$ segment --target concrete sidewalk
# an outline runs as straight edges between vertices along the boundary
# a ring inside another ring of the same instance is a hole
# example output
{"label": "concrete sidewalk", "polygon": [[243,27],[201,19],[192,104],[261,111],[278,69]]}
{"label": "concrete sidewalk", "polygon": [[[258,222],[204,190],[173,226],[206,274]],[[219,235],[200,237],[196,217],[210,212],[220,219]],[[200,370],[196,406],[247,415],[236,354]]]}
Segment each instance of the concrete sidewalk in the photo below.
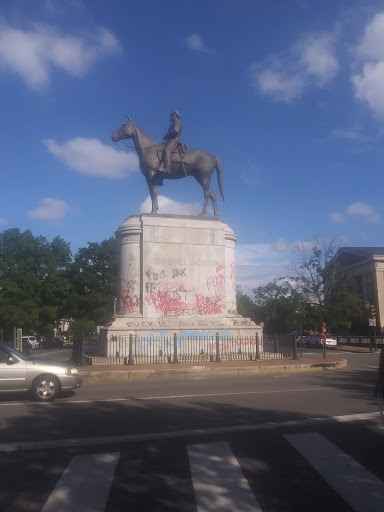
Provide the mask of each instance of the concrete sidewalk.
{"label": "concrete sidewalk", "polygon": [[295,360],[289,358],[263,361],[226,361],[218,363],[207,362],[197,363],[183,363],[173,364],[169,363],[130,365],[112,365],[82,366],[78,367],[84,381],[88,383],[97,382],[123,382],[154,379],[161,380],[188,379],[186,378],[227,377],[274,374],[285,374],[289,373],[322,371],[343,368],[347,366],[347,361],[341,358],[329,357],[322,359],[318,357],[305,357]]}

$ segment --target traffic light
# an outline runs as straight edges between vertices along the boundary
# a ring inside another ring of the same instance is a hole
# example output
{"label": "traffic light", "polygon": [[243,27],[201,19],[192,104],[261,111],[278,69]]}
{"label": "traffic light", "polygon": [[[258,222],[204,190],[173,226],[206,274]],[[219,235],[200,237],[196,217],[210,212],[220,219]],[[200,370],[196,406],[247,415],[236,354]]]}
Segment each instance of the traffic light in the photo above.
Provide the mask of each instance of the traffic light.
{"label": "traffic light", "polygon": [[376,318],[376,307],[375,305],[371,305],[371,318]]}

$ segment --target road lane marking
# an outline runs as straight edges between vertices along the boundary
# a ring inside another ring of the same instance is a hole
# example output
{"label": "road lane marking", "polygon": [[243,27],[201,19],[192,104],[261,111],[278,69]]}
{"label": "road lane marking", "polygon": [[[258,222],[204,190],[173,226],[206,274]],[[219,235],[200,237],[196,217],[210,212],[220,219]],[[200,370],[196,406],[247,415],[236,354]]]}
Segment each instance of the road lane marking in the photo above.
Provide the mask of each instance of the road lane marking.
{"label": "road lane marking", "polygon": [[228,396],[251,395],[276,394],[277,393],[292,393],[331,390],[335,390],[335,387],[318,387],[314,388],[284,389],[277,390],[263,391],[229,392],[225,393],[189,394],[183,395],[166,395],[142,397],[137,397],[105,399],[79,400],[49,402],[45,403],[27,402],[10,402],[0,403],[0,406],[17,405],[44,406],[48,405],[52,406],[57,405],[65,405],[91,403],[112,402],[132,402],[151,400],[196,398]]}
{"label": "road lane marking", "polygon": [[226,512],[230,511],[243,512],[263,512],[252,492],[236,458],[233,454],[227,442],[216,442],[204,444],[191,445],[187,448],[196,503],[198,512]]}
{"label": "road lane marking", "polygon": [[82,455],[73,457],[44,506],[41,512],[71,512],[75,511],[88,512],[104,512],[114,473],[119,457],[120,453],[104,453],[102,454]]}
{"label": "road lane marking", "polygon": [[0,444],[0,452],[8,452],[55,448],[63,448],[98,445],[107,445],[143,441],[169,439],[183,438],[193,436],[205,436],[210,435],[265,430],[272,430],[282,428],[302,426],[311,426],[321,424],[340,423],[358,421],[367,421],[379,418],[379,411],[375,412],[340,416],[326,417],[319,417],[296,420],[289,420],[278,422],[274,422],[236,426],[220,427],[216,427],[201,429],[194,429],[177,431],[142,434],[131,434],[112,436],[52,440],[40,441],[14,442]]}
{"label": "road lane marking", "polygon": [[382,512],[384,501],[384,483],[377,477],[370,472],[340,449],[317,432],[303,434],[287,435],[284,436],[301,454],[309,463],[346,502],[352,507],[355,512]]}
{"label": "road lane marking", "polygon": [[379,425],[377,426],[373,426],[369,427],[371,430],[381,435],[382,436],[384,436],[384,427],[383,425]]}

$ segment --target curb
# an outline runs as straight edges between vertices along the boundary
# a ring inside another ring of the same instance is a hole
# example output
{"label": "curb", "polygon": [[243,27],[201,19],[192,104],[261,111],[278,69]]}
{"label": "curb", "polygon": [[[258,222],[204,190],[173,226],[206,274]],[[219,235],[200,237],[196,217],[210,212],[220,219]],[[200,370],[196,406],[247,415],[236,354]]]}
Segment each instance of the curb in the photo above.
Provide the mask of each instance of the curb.
{"label": "curb", "polygon": [[337,361],[320,363],[302,364],[298,363],[270,366],[260,365],[240,367],[197,367],[185,369],[178,369],[122,370],[108,370],[104,371],[90,370],[80,370],[81,375],[85,383],[118,382],[126,382],[144,380],[177,380],[213,377],[236,377],[243,376],[277,374],[300,373],[341,369],[347,366],[347,359],[340,359]]}
{"label": "curb", "polygon": [[351,346],[345,345],[343,346],[337,346],[337,350],[348,353],[379,353],[381,349],[379,347],[376,352],[368,347]]}

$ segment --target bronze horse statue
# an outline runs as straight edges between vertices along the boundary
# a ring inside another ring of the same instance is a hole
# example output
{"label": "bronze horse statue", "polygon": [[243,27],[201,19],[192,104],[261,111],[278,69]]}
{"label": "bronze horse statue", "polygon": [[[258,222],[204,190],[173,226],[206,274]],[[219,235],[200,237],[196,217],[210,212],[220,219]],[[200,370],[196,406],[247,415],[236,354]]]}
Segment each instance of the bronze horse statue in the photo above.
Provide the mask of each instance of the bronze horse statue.
{"label": "bronze horse statue", "polygon": [[115,142],[126,139],[132,139],[139,158],[141,172],[145,176],[149,190],[152,202],[152,214],[156,214],[158,210],[158,186],[163,179],[179,179],[188,176],[193,176],[204,190],[204,206],[199,216],[204,216],[207,212],[208,200],[211,199],[214,211],[214,217],[218,219],[218,212],[216,196],[210,187],[210,183],[213,172],[216,168],[218,179],[218,184],[221,195],[224,201],[223,188],[223,173],[221,163],[217,157],[199,149],[189,149],[182,153],[172,153],[171,174],[160,172],[158,170],[161,164],[163,146],[157,144],[139,127],[131,120],[129,118],[112,136],[112,140]]}

